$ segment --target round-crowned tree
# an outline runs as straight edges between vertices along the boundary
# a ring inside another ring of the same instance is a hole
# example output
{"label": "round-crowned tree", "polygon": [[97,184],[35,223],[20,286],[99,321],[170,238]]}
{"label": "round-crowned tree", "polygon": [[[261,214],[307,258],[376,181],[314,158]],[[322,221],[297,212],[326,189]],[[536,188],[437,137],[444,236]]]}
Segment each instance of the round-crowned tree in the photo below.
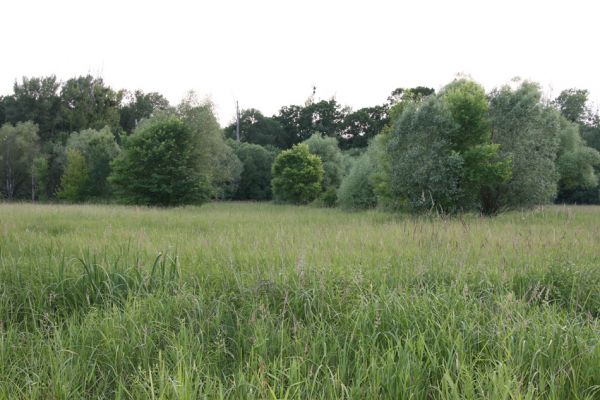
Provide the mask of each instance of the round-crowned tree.
{"label": "round-crowned tree", "polygon": [[158,116],[148,120],[138,127],[124,143],[122,153],[113,163],[113,172],[110,179],[114,186],[117,196],[124,202],[134,204],[169,206],[188,204],[200,204],[209,198],[211,191],[209,174],[205,170],[200,138],[194,133],[190,127],[175,116]]}
{"label": "round-crowned tree", "polygon": [[272,167],[272,186],[274,198],[279,201],[288,202],[299,204],[305,204],[315,200],[321,191],[321,187],[324,173],[323,164],[319,157],[310,153],[307,145],[300,144],[282,152],[277,156]]}

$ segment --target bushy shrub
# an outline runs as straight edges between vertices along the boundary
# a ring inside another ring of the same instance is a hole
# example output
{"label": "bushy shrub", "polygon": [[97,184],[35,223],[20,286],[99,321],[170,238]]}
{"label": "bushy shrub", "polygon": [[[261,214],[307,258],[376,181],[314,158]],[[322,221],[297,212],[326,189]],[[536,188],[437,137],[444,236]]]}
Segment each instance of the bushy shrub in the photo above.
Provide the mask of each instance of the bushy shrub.
{"label": "bushy shrub", "polygon": [[323,167],[323,163],[319,157],[310,153],[307,145],[303,144],[293,146],[291,149],[282,152],[276,157],[272,169],[272,188],[275,199],[280,201],[301,204],[305,204],[315,200],[321,191],[324,172]]}

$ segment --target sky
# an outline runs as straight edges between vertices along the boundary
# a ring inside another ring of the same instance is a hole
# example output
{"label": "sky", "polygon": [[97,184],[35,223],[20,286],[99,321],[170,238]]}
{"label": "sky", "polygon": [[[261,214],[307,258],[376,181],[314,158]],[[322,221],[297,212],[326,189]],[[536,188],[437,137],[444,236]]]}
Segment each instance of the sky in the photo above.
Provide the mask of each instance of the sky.
{"label": "sky", "polygon": [[572,87],[589,89],[594,104],[600,104],[600,7],[594,0],[544,1],[527,0],[425,1],[252,0],[170,1],[94,0],[13,1],[4,0],[0,11],[0,94],[10,94],[15,81],[24,77],[55,75],[61,80],[90,73],[103,78],[112,88],[161,92],[173,104],[178,103],[187,91],[194,90],[200,98],[211,98],[222,126],[234,119],[236,99],[242,108],[256,108],[271,116],[283,105],[302,104],[316,86],[316,98],[330,99],[333,95],[342,104],[354,109],[384,103],[392,90],[398,87],[428,86],[438,89],[460,74],[467,74],[490,90],[517,77],[539,81],[548,96],[555,97],[561,90]]}

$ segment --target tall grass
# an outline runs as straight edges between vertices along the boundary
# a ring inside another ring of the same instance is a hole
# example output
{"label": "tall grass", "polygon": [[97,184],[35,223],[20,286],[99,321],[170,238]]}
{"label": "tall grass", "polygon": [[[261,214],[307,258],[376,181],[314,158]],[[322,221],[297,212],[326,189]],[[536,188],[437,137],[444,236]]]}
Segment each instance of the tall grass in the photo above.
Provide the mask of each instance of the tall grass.
{"label": "tall grass", "polygon": [[325,398],[372,399],[600,399],[600,207],[554,207],[506,214],[494,219],[469,216],[453,219],[402,216],[376,212],[346,213],[338,210],[237,203],[164,210],[127,207],[0,205],[0,399],[138,398],[143,399],[310,399]]}

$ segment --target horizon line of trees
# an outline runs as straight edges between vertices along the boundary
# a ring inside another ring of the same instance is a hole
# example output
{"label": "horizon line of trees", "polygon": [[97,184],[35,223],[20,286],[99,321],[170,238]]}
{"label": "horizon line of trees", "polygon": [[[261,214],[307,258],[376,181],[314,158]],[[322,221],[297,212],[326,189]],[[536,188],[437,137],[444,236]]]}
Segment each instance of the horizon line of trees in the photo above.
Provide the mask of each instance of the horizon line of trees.
{"label": "horizon line of trees", "polygon": [[236,122],[221,129],[210,103],[198,101],[192,91],[178,106],[172,106],[162,94],[111,89],[101,79],[86,75],[60,82],[55,77],[25,78],[14,84],[12,95],[0,96],[0,197],[7,200],[86,202],[112,202],[165,206],[202,203],[211,200],[272,200],[300,204],[315,203],[327,207],[340,206],[349,209],[383,208],[419,212],[435,210],[444,213],[474,211],[492,215],[503,210],[553,202],[600,205],[598,177],[600,170],[600,116],[590,107],[588,90],[567,89],[554,99],[545,99],[538,83],[517,80],[486,93],[482,86],[468,78],[458,78],[438,91],[425,87],[394,89],[385,103],[356,110],[341,106],[336,99],[316,99],[314,91],[304,104],[284,106],[271,118],[252,108],[242,110],[239,122],[240,142],[236,141]]}

